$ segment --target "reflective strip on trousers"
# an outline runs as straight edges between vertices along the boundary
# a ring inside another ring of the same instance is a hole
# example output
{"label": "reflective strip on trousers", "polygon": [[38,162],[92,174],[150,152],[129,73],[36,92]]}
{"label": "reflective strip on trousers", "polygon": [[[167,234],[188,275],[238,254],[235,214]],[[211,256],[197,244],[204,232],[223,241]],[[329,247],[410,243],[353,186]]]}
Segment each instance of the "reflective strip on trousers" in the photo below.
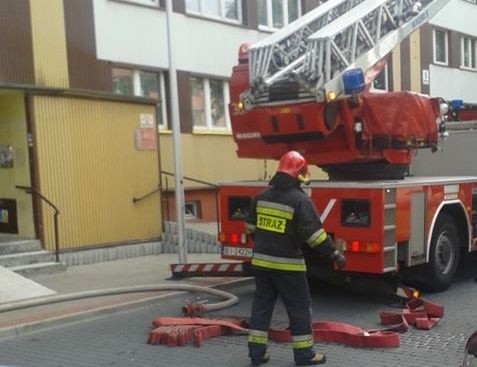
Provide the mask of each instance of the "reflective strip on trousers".
{"label": "reflective strip on trousers", "polygon": [[313,336],[310,334],[306,334],[308,335],[292,336],[292,343],[293,349],[297,349],[308,348],[312,347],[314,343],[313,340]]}
{"label": "reflective strip on trousers", "polygon": [[268,340],[268,332],[267,332],[260,330],[251,330],[249,331],[248,342],[250,343],[263,344],[267,344]]}

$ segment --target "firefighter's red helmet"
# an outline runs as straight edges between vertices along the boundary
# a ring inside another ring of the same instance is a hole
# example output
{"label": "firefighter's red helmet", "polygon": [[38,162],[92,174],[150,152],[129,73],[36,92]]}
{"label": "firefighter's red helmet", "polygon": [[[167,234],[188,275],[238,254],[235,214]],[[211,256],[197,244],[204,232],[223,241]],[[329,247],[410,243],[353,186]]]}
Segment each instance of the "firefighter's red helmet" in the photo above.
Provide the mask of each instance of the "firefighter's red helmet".
{"label": "firefighter's red helmet", "polygon": [[308,167],[307,163],[305,159],[301,154],[296,151],[289,151],[282,156],[280,160],[277,172],[285,173],[293,177],[298,178],[301,176],[306,177],[308,174]]}

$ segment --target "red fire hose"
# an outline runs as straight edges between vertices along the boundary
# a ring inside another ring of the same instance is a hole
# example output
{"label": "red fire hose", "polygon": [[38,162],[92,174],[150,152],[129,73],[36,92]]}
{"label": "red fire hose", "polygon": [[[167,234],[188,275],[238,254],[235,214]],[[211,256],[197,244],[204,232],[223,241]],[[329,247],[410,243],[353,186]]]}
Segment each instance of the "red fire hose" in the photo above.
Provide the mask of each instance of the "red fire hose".
{"label": "red fire hose", "polygon": [[[386,329],[376,330],[366,330],[353,325],[337,322],[312,322],[314,342],[331,342],[348,345],[353,347],[370,348],[377,348],[400,347],[400,333],[406,332],[412,324],[418,329],[430,329],[443,317],[444,308],[440,305],[418,298],[407,301],[401,312],[380,312],[380,320],[383,325],[392,325]],[[162,344],[170,346],[185,346],[191,341],[197,346],[201,346],[206,339],[217,336],[234,334],[238,332],[242,334],[248,332],[245,319],[213,319],[193,317],[172,318],[168,317],[160,317],[153,320],[153,328],[147,342],[151,344]],[[291,335],[288,329],[272,329],[268,333],[271,340],[278,342],[291,342]],[[185,306],[182,310],[189,310],[191,307]],[[196,312],[198,308],[193,308]]]}

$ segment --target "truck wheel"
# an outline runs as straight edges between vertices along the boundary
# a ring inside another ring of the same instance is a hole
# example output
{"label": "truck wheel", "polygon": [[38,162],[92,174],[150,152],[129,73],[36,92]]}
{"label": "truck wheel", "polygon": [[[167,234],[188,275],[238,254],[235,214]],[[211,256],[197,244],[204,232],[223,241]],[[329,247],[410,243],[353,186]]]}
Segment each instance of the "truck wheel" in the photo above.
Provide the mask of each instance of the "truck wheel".
{"label": "truck wheel", "polygon": [[426,266],[426,276],[425,287],[429,290],[438,292],[448,289],[452,282],[458,266],[460,254],[459,247],[459,239],[457,229],[454,220],[448,214],[441,214],[437,219],[432,236],[430,249],[429,262]]}

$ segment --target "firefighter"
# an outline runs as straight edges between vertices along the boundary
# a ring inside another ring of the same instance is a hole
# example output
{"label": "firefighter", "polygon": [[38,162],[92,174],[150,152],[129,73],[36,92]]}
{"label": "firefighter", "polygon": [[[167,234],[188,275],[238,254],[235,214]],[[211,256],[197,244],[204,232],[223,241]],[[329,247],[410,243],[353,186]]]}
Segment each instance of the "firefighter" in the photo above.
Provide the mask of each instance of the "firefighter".
{"label": "firefighter", "polygon": [[334,246],[330,237],[323,228],[320,217],[311,200],[300,187],[301,183],[309,184],[307,163],[302,155],[295,151],[290,151],[281,157],[277,171],[269,183],[271,187],[260,193],[252,200],[249,215],[246,220],[246,231],[253,239],[255,244],[252,264],[256,286],[252,307],[248,342],[249,356],[254,367],[267,362],[270,357],[267,351],[268,332],[276,299],[280,296],[286,308],[289,320],[295,362],[297,366],[315,365],[326,363],[325,354],[314,353],[311,323],[311,298],[306,276],[306,267],[301,247],[304,242],[314,249],[327,256],[341,268],[345,266],[345,258]]}

